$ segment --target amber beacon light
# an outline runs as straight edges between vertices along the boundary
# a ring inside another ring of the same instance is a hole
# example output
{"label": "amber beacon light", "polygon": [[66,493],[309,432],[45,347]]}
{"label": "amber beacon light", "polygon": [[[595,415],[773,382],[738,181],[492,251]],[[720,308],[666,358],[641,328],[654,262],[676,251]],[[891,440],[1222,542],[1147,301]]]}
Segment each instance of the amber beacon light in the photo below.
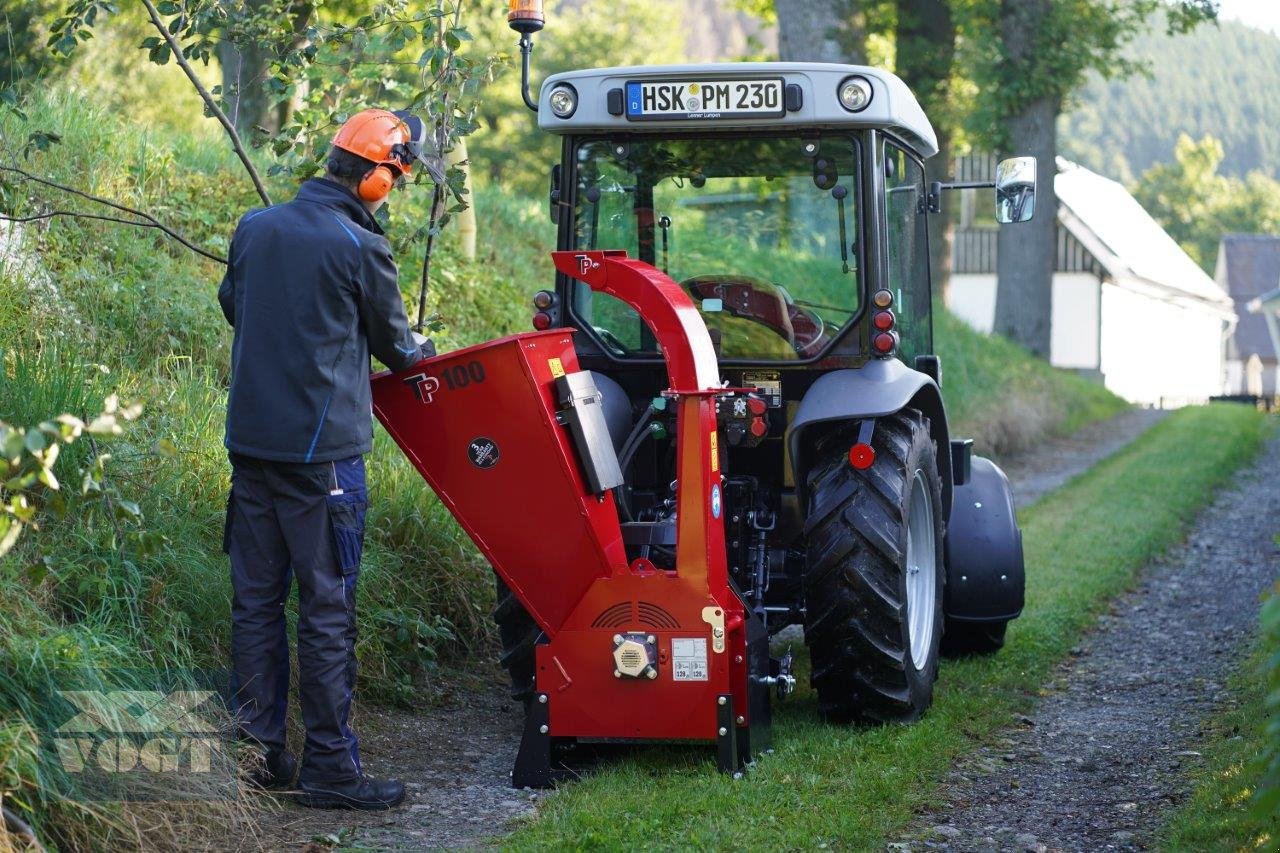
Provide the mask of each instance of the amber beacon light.
{"label": "amber beacon light", "polygon": [[508,24],[511,28],[522,33],[531,33],[540,31],[545,23],[544,9],[542,0],[509,0]]}

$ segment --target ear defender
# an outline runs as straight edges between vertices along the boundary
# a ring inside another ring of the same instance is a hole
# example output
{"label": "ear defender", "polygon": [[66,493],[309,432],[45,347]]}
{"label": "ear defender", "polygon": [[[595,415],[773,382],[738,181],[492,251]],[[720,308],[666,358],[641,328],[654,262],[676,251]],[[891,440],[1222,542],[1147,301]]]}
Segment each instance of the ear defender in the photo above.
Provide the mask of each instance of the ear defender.
{"label": "ear defender", "polygon": [[393,173],[391,168],[385,165],[379,165],[367,172],[358,185],[358,195],[365,202],[376,202],[385,199],[395,185],[396,177]]}

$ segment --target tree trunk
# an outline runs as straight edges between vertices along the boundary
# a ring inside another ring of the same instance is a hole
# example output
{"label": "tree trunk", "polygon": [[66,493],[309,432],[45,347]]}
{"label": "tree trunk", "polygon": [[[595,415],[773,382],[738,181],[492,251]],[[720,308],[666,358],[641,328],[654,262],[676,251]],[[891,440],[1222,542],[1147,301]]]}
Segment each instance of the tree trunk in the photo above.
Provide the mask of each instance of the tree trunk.
{"label": "tree trunk", "polygon": [[[997,292],[994,331],[1021,344],[1042,358],[1050,358],[1052,318],[1052,280],[1056,262],[1056,225],[1057,203],[1054,187],[1057,149],[1056,120],[1061,108],[1061,97],[1046,95],[1030,101],[1004,119],[1005,135],[1012,155],[1037,157],[1037,194],[1034,218],[1029,222],[1002,226],[997,239]],[[1029,80],[1045,72],[1040,46],[1042,25],[1050,16],[1054,0],[1000,0],[999,20],[1003,65],[1011,81]]]}
{"label": "tree trunk", "polygon": [[997,294],[994,331],[1021,344],[1045,360],[1050,357],[1052,318],[1052,281],[1056,263],[1056,229],[1057,201],[1054,189],[1057,147],[1056,122],[1061,106],[1056,99],[1046,98],[1034,102],[1008,121],[1008,135],[1012,154],[1037,157],[1037,191],[1034,216],[1030,222],[1000,226],[997,247]]}
{"label": "tree trunk", "polygon": [[461,251],[466,259],[474,260],[476,256],[477,232],[477,223],[474,192],[465,138],[458,138],[447,156],[448,166],[458,165],[464,176],[464,185],[468,192],[466,196],[467,204],[466,209],[456,214],[457,226]]}
{"label": "tree trunk", "polygon": [[225,104],[225,111],[242,137],[249,140],[255,127],[261,127],[269,131],[277,130],[264,83],[272,56],[272,50],[260,45],[237,44],[225,39],[218,44],[218,56],[222,71],[222,91]]}
{"label": "tree trunk", "polygon": [[866,32],[864,15],[858,8],[858,0],[775,0],[775,8],[778,24],[779,58],[783,61],[806,61],[861,64],[866,62]]}
{"label": "tree trunk", "polygon": [[[273,105],[265,85],[272,61],[289,50],[300,47],[314,9],[313,2],[295,2],[288,10],[288,29],[283,25],[278,37],[270,39],[253,38],[234,33],[234,23],[228,28],[233,32],[219,41],[217,53],[222,72],[222,88],[225,110],[241,136],[250,138],[255,127],[274,133],[291,121],[296,102],[290,98]],[[248,0],[244,5],[246,15],[256,14],[264,8],[270,0]]]}
{"label": "tree trunk", "polygon": [[[950,97],[957,33],[948,0],[897,0],[896,72],[916,94],[933,126],[938,140],[939,153],[926,162],[927,180],[945,182],[951,177],[952,141],[954,119]],[[951,193],[943,193],[941,199],[942,213],[931,216],[930,259],[935,307],[944,306],[948,295],[951,270],[951,247],[954,231]]]}

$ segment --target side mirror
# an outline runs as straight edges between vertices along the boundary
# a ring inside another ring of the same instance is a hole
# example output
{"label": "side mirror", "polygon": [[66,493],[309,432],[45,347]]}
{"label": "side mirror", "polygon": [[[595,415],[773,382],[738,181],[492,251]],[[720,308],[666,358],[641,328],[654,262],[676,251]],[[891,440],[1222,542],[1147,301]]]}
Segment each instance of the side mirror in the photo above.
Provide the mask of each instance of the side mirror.
{"label": "side mirror", "polygon": [[1020,223],[1032,220],[1035,210],[1035,197],[1037,185],[1037,161],[1035,157],[1019,157],[1004,160],[998,163],[995,182],[996,196],[996,219],[1001,224]]}

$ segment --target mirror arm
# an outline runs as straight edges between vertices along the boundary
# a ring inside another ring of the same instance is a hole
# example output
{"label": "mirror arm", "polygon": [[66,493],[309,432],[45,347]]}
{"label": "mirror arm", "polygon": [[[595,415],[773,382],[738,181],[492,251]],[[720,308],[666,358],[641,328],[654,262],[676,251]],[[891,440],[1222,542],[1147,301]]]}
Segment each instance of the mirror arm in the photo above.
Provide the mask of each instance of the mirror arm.
{"label": "mirror arm", "polygon": [[529,33],[521,33],[519,44],[521,55],[521,95],[526,106],[533,112],[538,113],[538,105],[530,96],[529,86],[531,54],[533,49],[533,44]]}
{"label": "mirror arm", "polygon": [[994,180],[985,181],[933,182],[929,185],[928,204],[929,213],[936,214],[941,214],[941,195],[943,191],[970,189],[991,189],[997,187]]}

